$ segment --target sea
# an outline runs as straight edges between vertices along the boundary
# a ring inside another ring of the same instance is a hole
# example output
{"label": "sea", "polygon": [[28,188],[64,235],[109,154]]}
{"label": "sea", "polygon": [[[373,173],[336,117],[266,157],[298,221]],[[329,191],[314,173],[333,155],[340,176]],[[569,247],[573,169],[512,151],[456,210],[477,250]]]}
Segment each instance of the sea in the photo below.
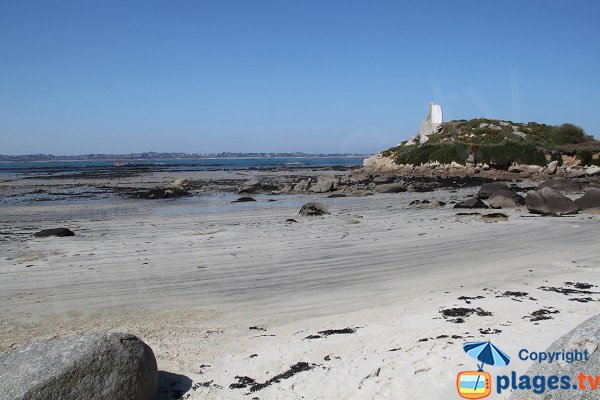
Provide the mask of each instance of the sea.
{"label": "sea", "polygon": [[61,171],[65,172],[70,171],[112,170],[120,168],[131,170],[168,170],[185,171],[208,170],[235,170],[258,169],[293,168],[336,167],[350,167],[362,165],[363,157],[295,157],[291,158],[279,157],[239,158],[210,158],[188,159],[163,159],[115,160],[84,160],[62,161],[35,161],[13,162],[0,162],[0,172],[24,173]]}

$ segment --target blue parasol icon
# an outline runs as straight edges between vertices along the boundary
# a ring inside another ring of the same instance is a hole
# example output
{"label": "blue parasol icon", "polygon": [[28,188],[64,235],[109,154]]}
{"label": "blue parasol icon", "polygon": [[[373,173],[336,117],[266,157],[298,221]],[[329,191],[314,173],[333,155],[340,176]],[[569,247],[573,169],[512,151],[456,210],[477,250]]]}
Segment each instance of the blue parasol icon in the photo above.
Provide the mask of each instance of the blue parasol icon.
{"label": "blue parasol icon", "polygon": [[510,357],[503,352],[489,341],[483,342],[468,342],[463,345],[463,349],[468,355],[482,363],[478,369],[482,372],[484,364],[495,366],[507,366],[510,362]]}
{"label": "blue parasol icon", "polygon": [[[507,366],[510,362],[510,357],[503,352],[489,341],[483,342],[468,342],[463,345],[464,351],[471,357],[481,362],[481,365],[478,365],[478,370],[483,372],[483,365],[486,364],[494,366]],[[479,374],[474,387],[477,388],[480,377]]]}

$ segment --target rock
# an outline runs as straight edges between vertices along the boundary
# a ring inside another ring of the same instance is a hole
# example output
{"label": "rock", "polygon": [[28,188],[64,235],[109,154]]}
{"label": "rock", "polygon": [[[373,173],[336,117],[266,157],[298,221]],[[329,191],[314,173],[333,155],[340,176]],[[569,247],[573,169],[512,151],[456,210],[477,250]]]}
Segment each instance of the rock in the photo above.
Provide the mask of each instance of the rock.
{"label": "rock", "polygon": [[303,216],[318,216],[326,214],[330,214],[326,206],[318,202],[308,202],[301,207],[299,214]]}
{"label": "rock", "polygon": [[342,193],[335,193],[330,195],[326,196],[329,198],[341,198],[348,197],[344,194]]}
{"label": "rock", "polygon": [[75,236],[74,232],[73,232],[67,228],[53,228],[49,229],[45,229],[38,232],[34,234],[34,236],[39,238],[50,237],[64,237]]}
{"label": "rock", "polygon": [[237,199],[231,202],[231,203],[246,202],[255,202],[256,200],[254,198],[250,197],[241,197]]}
{"label": "rock", "polygon": [[578,183],[570,179],[562,177],[554,177],[545,181],[538,185],[538,189],[549,188],[555,189],[559,191],[566,192],[577,192],[581,191],[581,187]]}
{"label": "rock", "polygon": [[480,219],[484,222],[489,222],[487,223],[496,222],[501,222],[508,221],[508,217],[506,214],[500,213],[490,213],[488,214],[484,214],[480,216]]}
{"label": "rock", "polygon": [[519,173],[524,172],[525,168],[523,166],[514,164],[510,166],[509,165],[508,172],[513,173]]}
{"label": "rock", "polygon": [[477,198],[478,197],[482,199],[486,199],[490,197],[493,193],[499,190],[511,190],[507,183],[503,182],[493,182],[491,183],[487,183],[483,184],[477,194]]}
{"label": "rock", "polygon": [[19,350],[4,354],[0,358],[0,398],[14,400],[99,400],[103,399],[120,400],[153,400],[156,396],[158,381],[158,374],[156,360],[151,348],[134,335],[123,333],[96,332],[45,341],[29,345]]}
{"label": "rock", "polygon": [[294,185],[293,192],[297,193],[299,192],[303,192],[307,190],[309,186],[309,182],[306,180],[302,180],[300,181]]}
{"label": "rock", "polygon": [[592,176],[599,175],[600,173],[600,167],[598,166],[592,166],[584,168],[584,171],[587,176]]}
{"label": "rock", "polygon": [[482,200],[476,197],[472,197],[468,199],[458,203],[454,205],[454,208],[489,208],[486,204],[482,202]]}
{"label": "rock", "polygon": [[319,177],[317,182],[309,189],[313,192],[318,193],[325,193],[329,192],[333,190],[337,183],[337,179],[330,177]]}
{"label": "rock", "polygon": [[446,205],[446,203],[435,199],[430,201],[431,200],[424,199],[422,200],[415,200],[410,203],[409,206],[419,209],[424,209],[437,208],[442,207]]}
{"label": "rock", "polygon": [[600,188],[590,187],[585,189],[585,192],[583,196],[574,200],[575,204],[580,207],[583,211],[587,212],[591,212],[600,213]]}
{"label": "rock", "polygon": [[585,177],[586,175],[586,171],[583,169],[571,169],[571,170],[568,174],[569,177],[572,178],[576,178]]}
{"label": "rock", "polygon": [[161,199],[191,196],[191,193],[184,189],[176,187],[171,187],[167,188],[156,188],[145,191],[134,192],[131,196],[132,198],[147,199]]}
{"label": "rock", "polygon": [[171,187],[180,188],[185,188],[189,187],[189,181],[186,179],[181,178],[174,180],[170,185]]}
{"label": "rock", "polygon": [[[597,348],[600,344],[600,313],[585,321],[557,340],[546,349],[547,354],[578,351],[582,353],[587,351],[588,360],[574,360],[571,364],[561,360],[552,363],[544,362],[534,362],[525,374],[531,377],[538,376],[571,376],[571,385],[579,383],[577,378],[581,372],[587,375],[597,375],[597,371],[600,370],[600,352]],[[509,400],[517,400],[521,399],[544,400],[548,399],[557,400],[590,400],[598,398],[595,390],[590,390],[590,383],[585,381],[588,390],[552,390],[537,394],[530,390],[513,390]]]}
{"label": "rock", "polygon": [[391,183],[383,184],[376,186],[374,190],[379,193],[395,193],[407,191],[403,183],[399,182],[400,183]]}
{"label": "rock", "polygon": [[558,166],[558,162],[559,161],[555,160],[548,163],[547,168],[548,174],[555,174]]}
{"label": "rock", "polygon": [[530,191],[527,193],[525,205],[530,212],[545,215],[553,215],[558,216],[570,214],[576,214],[580,209],[578,205],[569,198],[563,195],[557,190],[547,187],[534,191]]}
{"label": "rock", "polygon": [[521,196],[514,192],[510,190],[505,190],[503,189],[495,191],[489,198],[488,201],[490,208],[499,209],[508,208],[512,208],[524,205],[526,200]]}
{"label": "rock", "polygon": [[394,182],[395,178],[395,175],[387,174],[380,174],[375,176],[372,180],[373,183],[380,184],[390,183]]}
{"label": "rock", "polygon": [[257,191],[260,188],[261,184],[259,181],[255,180],[249,180],[243,183],[238,191],[238,193],[253,193]]}

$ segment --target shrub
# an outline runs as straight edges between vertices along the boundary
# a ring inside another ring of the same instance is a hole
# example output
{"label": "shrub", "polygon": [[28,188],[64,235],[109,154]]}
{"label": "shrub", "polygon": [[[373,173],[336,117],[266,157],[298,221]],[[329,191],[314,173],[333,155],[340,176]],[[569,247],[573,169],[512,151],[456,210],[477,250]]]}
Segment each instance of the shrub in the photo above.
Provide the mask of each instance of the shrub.
{"label": "shrub", "polygon": [[552,152],[550,161],[558,161],[557,167],[558,165],[559,167],[563,165],[563,161],[562,156],[560,152]]}
{"label": "shrub", "polygon": [[553,142],[557,144],[561,144],[580,143],[585,140],[584,130],[572,124],[563,124],[555,127],[550,130],[550,137]]}
{"label": "shrub", "polygon": [[592,152],[587,150],[583,150],[576,153],[576,158],[582,162],[580,163],[584,166],[591,166],[593,165],[600,166],[600,159],[595,159],[593,158],[593,154]]}
{"label": "shrub", "polygon": [[456,143],[454,144],[426,144],[419,146],[411,146],[401,149],[396,155],[395,160],[396,164],[411,164],[418,165],[433,161],[437,161],[444,164],[448,164],[453,161],[464,165],[467,157],[467,150],[464,144],[460,143]]}
{"label": "shrub", "polygon": [[502,168],[506,169],[513,163],[545,166],[547,162],[543,151],[535,146],[527,144],[506,144],[504,145],[482,145],[478,147],[474,154],[475,161],[492,165],[498,168]]}

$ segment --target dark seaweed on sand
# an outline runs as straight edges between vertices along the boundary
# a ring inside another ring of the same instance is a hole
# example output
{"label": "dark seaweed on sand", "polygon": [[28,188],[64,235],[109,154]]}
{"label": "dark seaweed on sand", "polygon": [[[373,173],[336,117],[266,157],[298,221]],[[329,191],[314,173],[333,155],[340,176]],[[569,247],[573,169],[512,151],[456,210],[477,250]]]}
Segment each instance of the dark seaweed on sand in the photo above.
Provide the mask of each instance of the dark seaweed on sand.
{"label": "dark seaweed on sand", "polygon": [[279,383],[282,379],[287,379],[301,372],[308,371],[314,368],[316,364],[310,364],[306,362],[299,362],[291,366],[287,371],[286,371],[273,377],[262,383],[257,382],[255,379],[245,376],[237,376],[234,378],[238,381],[229,386],[230,389],[236,389],[249,387],[250,392],[255,392],[263,389],[275,383]]}

